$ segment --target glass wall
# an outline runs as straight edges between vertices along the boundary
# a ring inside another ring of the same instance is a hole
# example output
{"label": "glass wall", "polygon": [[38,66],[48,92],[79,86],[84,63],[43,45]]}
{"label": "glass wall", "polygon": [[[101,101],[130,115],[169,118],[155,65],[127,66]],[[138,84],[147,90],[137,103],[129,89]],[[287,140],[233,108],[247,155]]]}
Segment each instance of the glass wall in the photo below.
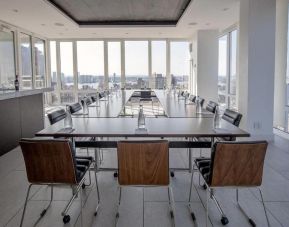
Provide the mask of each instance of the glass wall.
{"label": "glass wall", "polygon": [[151,44],[151,52],[152,58],[151,56],[152,68],[152,79],[151,83],[153,89],[164,89],[166,85],[166,41],[152,41]]}
{"label": "glass wall", "polygon": [[220,38],[219,39],[219,47],[218,66],[218,102],[221,108],[226,108],[227,104],[227,71],[228,65],[227,67],[228,49],[227,51],[228,45],[227,46],[228,41],[228,37],[229,36],[225,35]]}
{"label": "glass wall", "polygon": [[108,66],[109,84],[109,88],[118,88],[118,90],[121,86],[121,43],[116,41],[112,42],[112,41],[107,43],[108,47]]}
{"label": "glass wall", "polygon": [[14,46],[14,34],[15,33],[7,31],[9,32],[0,31],[0,87],[1,85],[0,90],[13,89],[14,89],[15,71],[15,67]]}
{"label": "glass wall", "polygon": [[237,30],[234,30],[219,38],[219,61],[218,94],[218,98],[221,108],[228,108],[232,109],[237,110],[236,90],[237,70],[237,47],[238,37]]}
{"label": "glass wall", "polygon": [[74,82],[73,63],[73,43],[71,42],[60,42],[60,54],[61,74],[61,90],[73,90],[74,86]]}
{"label": "glass wall", "polygon": [[171,80],[172,87],[183,89],[188,89],[188,81],[190,73],[190,59],[189,46],[189,42],[179,41],[172,41],[174,42],[170,42],[170,70],[171,76],[172,82]]}
{"label": "glass wall", "polygon": [[[114,88],[119,89],[122,81],[127,89],[140,89],[142,88],[165,89],[167,81],[166,80],[167,68],[170,69],[173,75],[172,82],[177,88],[188,89],[188,80],[190,73],[190,65],[189,42],[185,41],[157,40],[83,40],[79,41],[75,40],[61,40],[57,41],[50,41],[51,82],[56,91],[52,93],[51,104],[58,104],[75,102],[85,95],[95,94],[96,90],[100,91],[106,88]],[[60,67],[60,72],[56,72],[58,64]],[[172,58],[168,63],[168,56]],[[169,43],[170,48],[166,49]],[[76,64],[74,66],[74,60],[76,60]]]}
{"label": "glass wall", "polygon": [[148,66],[148,41],[125,41],[125,63],[126,81],[125,85],[127,89],[128,88],[136,89],[147,88],[149,87]]}
{"label": "glass wall", "polygon": [[34,41],[34,56],[35,74],[35,88],[41,88],[45,87],[45,77],[46,73],[45,72],[46,68],[45,57],[45,43],[43,40],[35,38]]}
{"label": "glass wall", "polygon": [[22,72],[21,83],[21,88],[24,89],[32,89],[32,62],[31,43],[31,36],[28,35],[23,33],[20,33],[21,53]]}

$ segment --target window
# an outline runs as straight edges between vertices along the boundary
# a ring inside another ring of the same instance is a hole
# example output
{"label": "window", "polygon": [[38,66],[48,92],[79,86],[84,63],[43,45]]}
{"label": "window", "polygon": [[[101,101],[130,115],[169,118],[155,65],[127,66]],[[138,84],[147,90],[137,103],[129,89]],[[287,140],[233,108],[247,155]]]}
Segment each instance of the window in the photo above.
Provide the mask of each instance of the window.
{"label": "window", "polygon": [[219,47],[218,66],[218,102],[221,108],[224,109],[226,108],[227,104],[227,79],[227,57],[228,53],[227,48],[228,36],[226,35],[219,38]]}
{"label": "window", "polygon": [[57,65],[56,58],[57,60],[56,55],[56,41],[50,41],[50,68],[51,76],[50,74],[51,78],[51,86],[55,89],[57,86]]}
{"label": "window", "polygon": [[148,74],[148,41],[125,41],[125,61],[126,83],[126,88],[130,88],[135,89],[145,88],[149,87]]}
{"label": "window", "polygon": [[103,41],[77,41],[77,50],[78,72],[78,90],[88,90],[97,89],[104,90],[104,46]]}
{"label": "window", "polygon": [[21,81],[22,89],[32,89],[32,63],[31,44],[31,38],[30,36],[23,33],[20,33],[21,50],[21,54],[22,72]]}
{"label": "window", "polygon": [[115,88],[119,89],[121,86],[121,43],[119,42],[108,42],[108,66],[109,84],[109,88]]}
{"label": "window", "polygon": [[166,85],[166,41],[152,41],[151,44],[151,52],[152,58],[151,56],[152,68],[152,78],[151,85],[152,83],[152,88],[157,89],[164,89]]}
{"label": "window", "polygon": [[0,89],[14,89],[15,72],[15,68],[14,47],[14,33],[12,32],[8,32],[0,31],[0,84],[1,88]]}
{"label": "window", "polygon": [[233,31],[219,38],[219,66],[218,89],[218,94],[220,107],[224,109],[224,108],[237,109],[236,90],[237,68],[237,30],[233,30]]}
{"label": "window", "polygon": [[61,90],[72,90],[74,87],[73,66],[73,46],[72,42],[60,42],[60,53],[61,73]]}
{"label": "window", "polygon": [[35,88],[41,88],[45,87],[45,72],[46,68],[45,63],[45,43],[43,40],[35,38],[34,41],[34,56],[35,74]]}
{"label": "window", "polygon": [[188,82],[190,71],[190,59],[189,46],[189,42],[179,41],[175,41],[170,43],[170,65],[171,79],[171,83],[172,87],[177,88],[184,89],[188,89]]}

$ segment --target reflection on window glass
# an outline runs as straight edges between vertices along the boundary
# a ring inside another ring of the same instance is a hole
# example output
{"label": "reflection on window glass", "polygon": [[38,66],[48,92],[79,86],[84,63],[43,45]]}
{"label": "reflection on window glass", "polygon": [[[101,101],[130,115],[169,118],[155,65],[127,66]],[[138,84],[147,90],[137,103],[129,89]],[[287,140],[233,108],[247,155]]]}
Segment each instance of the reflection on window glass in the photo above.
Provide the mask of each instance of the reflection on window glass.
{"label": "reflection on window glass", "polygon": [[170,42],[170,61],[171,67],[170,65],[171,79],[172,79],[171,84],[173,88],[188,89],[188,82],[190,70],[190,59],[189,46],[189,42],[180,41]]}
{"label": "reflection on window glass", "polygon": [[61,89],[64,90],[72,90],[74,87],[73,68],[73,47],[72,42],[60,42],[60,52],[61,72]]}
{"label": "reflection on window glass", "polygon": [[227,48],[228,36],[226,35],[220,38],[219,39],[219,53],[218,60],[219,58],[218,69],[218,101],[221,108],[226,108],[226,101],[227,93],[226,95],[227,89]]}
{"label": "reflection on window glass", "polygon": [[28,35],[21,33],[20,32],[21,51],[21,55],[22,71],[22,75],[21,79],[22,89],[32,89],[32,66],[31,47],[31,37]]}
{"label": "reflection on window glass", "polygon": [[0,85],[0,89],[14,89],[15,72],[14,49],[14,43],[13,32],[6,32],[0,31]]}
{"label": "reflection on window glass", "polygon": [[109,84],[109,88],[115,88],[119,89],[121,85],[121,43],[119,42],[108,42],[108,66]]}
{"label": "reflection on window glass", "polygon": [[77,41],[77,50],[78,72],[78,89],[83,90],[99,89],[102,90],[104,89],[104,46],[103,41]]}
{"label": "reflection on window glass", "polygon": [[152,88],[157,89],[164,89],[166,84],[166,41],[152,41],[151,44],[151,48],[152,60],[151,58],[152,64],[152,78],[151,85],[152,83]]}
{"label": "reflection on window glass", "polygon": [[139,89],[144,88],[148,88],[149,86],[148,75],[148,41],[125,41],[125,62],[126,84],[126,88]]}
{"label": "reflection on window glass", "polygon": [[45,62],[45,44],[43,40],[39,39],[35,39],[34,44],[34,55],[35,73],[35,88],[41,88],[45,87],[45,67],[46,69]]}
{"label": "reflection on window glass", "polygon": [[54,88],[58,87],[57,86],[57,72],[56,49],[56,41],[50,41],[50,63],[51,79],[51,86]]}

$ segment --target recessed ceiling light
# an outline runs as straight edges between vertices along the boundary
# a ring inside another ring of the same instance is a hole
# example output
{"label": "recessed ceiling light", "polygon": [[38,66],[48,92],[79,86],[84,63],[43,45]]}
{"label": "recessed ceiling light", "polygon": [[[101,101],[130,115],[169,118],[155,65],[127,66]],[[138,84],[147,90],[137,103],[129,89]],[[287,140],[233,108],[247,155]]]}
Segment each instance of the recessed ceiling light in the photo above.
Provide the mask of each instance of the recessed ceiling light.
{"label": "recessed ceiling light", "polygon": [[230,9],[228,8],[223,8],[222,11],[228,11]]}
{"label": "recessed ceiling light", "polygon": [[63,27],[64,25],[64,24],[56,22],[56,23],[53,24],[56,26],[58,26]]}
{"label": "recessed ceiling light", "polygon": [[194,26],[198,24],[199,23],[195,22],[192,22],[187,25]]}
{"label": "recessed ceiling light", "polygon": [[16,13],[20,12],[16,9],[11,10]]}

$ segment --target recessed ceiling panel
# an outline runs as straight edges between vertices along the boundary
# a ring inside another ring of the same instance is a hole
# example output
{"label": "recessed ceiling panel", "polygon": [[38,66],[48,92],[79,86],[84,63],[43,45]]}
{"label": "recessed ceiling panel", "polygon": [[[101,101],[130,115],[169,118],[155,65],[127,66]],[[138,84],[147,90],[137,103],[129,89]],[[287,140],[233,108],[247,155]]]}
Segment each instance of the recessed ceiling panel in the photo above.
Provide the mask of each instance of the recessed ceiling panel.
{"label": "recessed ceiling panel", "polygon": [[176,25],[178,21],[191,1],[192,0],[47,0],[71,18],[80,25],[156,25],[165,26],[172,25]]}

